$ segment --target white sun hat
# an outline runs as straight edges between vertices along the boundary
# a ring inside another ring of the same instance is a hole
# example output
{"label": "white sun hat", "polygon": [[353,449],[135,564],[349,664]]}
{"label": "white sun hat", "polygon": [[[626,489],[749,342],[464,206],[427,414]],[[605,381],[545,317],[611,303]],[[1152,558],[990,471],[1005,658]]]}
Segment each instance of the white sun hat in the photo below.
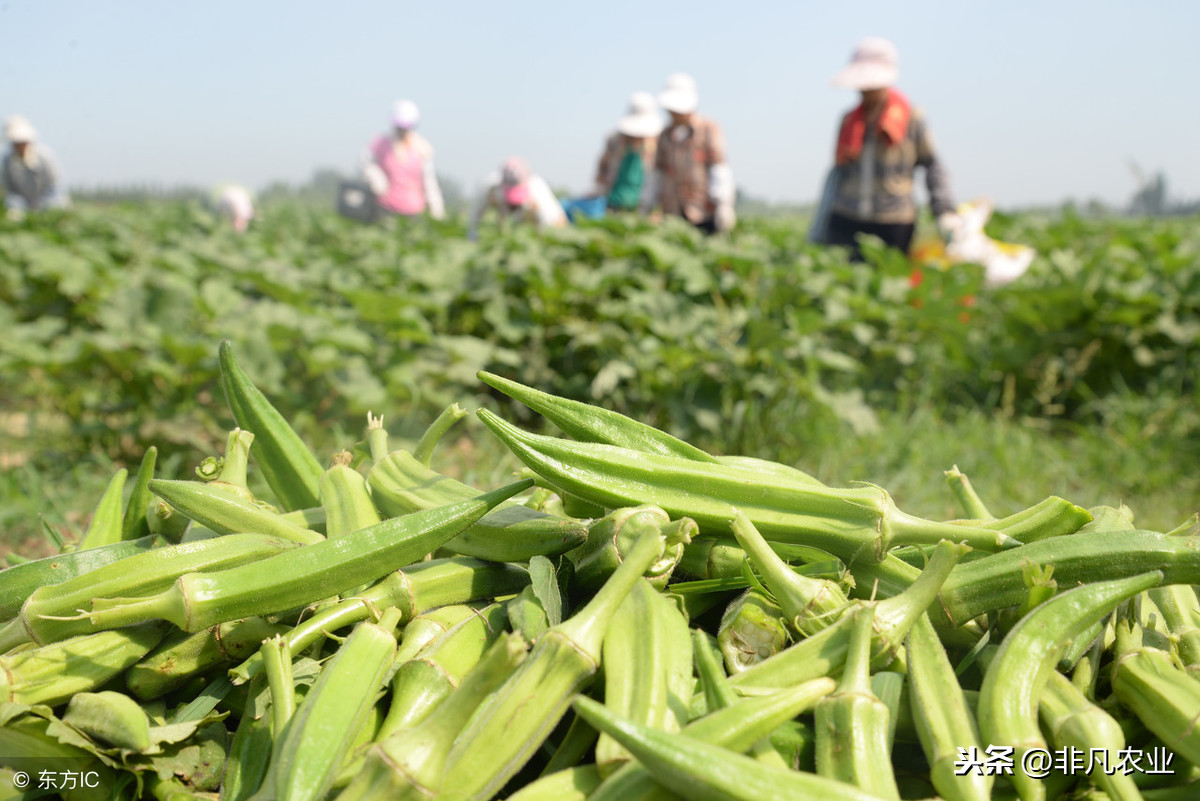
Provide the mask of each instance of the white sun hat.
{"label": "white sun hat", "polygon": [[17,114],[11,116],[6,120],[5,129],[6,138],[11,142],[16,143],[28,143],[36,141],[37,136],[35,130],[27,118],[22,115]]}
{"label": "white sun hat", "polygon": [[398,128],[407,129],[415,128],[419,120],[420,115],[417,105],[411,100],[404,99],[397,101],[393,109],[392,120],[394,126]]}
{"label": "white sun hat", "polygon": [[620,133],[631,137],[640,138],[656,137],[661,131],[663,124],[655,98],[649,92],[637,91],[630,96],[627,114],[620,118],[617,124],[617,129]]}
{"label": "white sun hat", "polygon": [[869,37],[861,40],[853,52],[849,63],[834,76],[832,83],[836,87],[866,90],[886,88],[894,85],[898,77],[898,55],[895,45],[885,39],[878,37]]}
{"label": "white sun hat", "polygon": [[666,81],[665,87],[658,97],[659,104],[668,111],[683,114],[693,113],[698,108],[698,92],[694,78],[687,73],[676,73],[669,76]]}

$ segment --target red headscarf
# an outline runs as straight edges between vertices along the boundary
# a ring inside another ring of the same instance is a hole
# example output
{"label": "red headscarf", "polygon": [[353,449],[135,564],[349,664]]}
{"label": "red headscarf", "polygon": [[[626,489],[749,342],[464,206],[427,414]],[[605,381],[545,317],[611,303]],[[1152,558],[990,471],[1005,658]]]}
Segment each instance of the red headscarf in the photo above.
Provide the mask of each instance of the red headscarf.
{"label": "red headscarf", "polygon": [[[890,145],[894,145],[901,141],[906,134],[911,115],[911,108],[908,99],[896,89],[889,89],[885,105],[879,116],[876,132]],[[863,105],[861,104],[844,118],[838,138],[836,152],[836,164],[842,165],[858,158],[861,153],[866,132],[866,121]]]}

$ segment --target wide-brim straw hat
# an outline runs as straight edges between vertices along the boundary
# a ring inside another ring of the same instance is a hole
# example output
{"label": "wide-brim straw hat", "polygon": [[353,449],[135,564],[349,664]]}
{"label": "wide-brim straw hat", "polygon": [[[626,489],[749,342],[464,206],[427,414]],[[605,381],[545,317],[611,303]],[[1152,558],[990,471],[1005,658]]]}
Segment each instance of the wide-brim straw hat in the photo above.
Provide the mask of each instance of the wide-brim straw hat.
{"label": "wide-brim straw hat", "polygon": [[6,120],[5,129],[6,138],[11,142],[16,143],[28,143],[36,141],[37,135],[35,130],[27,118],[21,115],[12,115]]}
{"label": "wide-brim straw hat", "polygon": [[896,48],[890,41],[879,37],[868,37],[858,43],[848,64],[835,74],[832,82],[834,86],[859,90],[871,90],[891,87],[896,83],[898,76],[898,56]]}
{"label": "wide-brim straw hat", "polygon": [[694,78],[686,73],[674,73],[667,78],[665,88],[658,94],[658,102],[667,111],[682,114],[694,113],[698,106],[698,92]]}
{"label": "wide-brim straw hat", "polygon": [[627,113],[618,120],[617,129],[621,134],[637,138],[648,138],[655,137],[661,132],[663,124],[659,109],[654,97],[649,92],[639,91],[631,95]]}

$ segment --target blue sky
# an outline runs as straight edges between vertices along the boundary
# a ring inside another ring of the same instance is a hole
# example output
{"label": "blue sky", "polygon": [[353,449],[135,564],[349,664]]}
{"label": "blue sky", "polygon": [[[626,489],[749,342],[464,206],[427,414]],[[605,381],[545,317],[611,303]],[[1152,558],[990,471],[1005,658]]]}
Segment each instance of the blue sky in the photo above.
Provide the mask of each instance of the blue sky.
{"label": "blue sky", "polygon": [[1127,162],[1134,158],[1147,173],[1165,171],[1173,198],[1200,199],[1200,156],[1197,152],[1200,2],[1052,2],[763,2],[742,4],[707,2],[348,2],[81,0],[0,0],[0,115],[25,112],[57,154],[70,184],[204,184],[235,179],[257,189],[273,180],[303,181],[320,165],[350,172],[371,137],[385,128],[393,100],[409,96],[422,107],[422,131],[435,145],[438,170],[470,188],[511,153],[524,155],[555,187],[587,189],[601,145],[635,89],[658,90],[670,72],[689,71],[698,79],[702,111],[723,124],[731,167],[744,191],[775,200],[810,201],[830,160],[836,120],[855,98],[829,82],[861,36],[886,35],[900,48],[900,88],[925,111],[960,199],[988,195],[1002,207],[1092,198],[1123,204],[1136,188]]}

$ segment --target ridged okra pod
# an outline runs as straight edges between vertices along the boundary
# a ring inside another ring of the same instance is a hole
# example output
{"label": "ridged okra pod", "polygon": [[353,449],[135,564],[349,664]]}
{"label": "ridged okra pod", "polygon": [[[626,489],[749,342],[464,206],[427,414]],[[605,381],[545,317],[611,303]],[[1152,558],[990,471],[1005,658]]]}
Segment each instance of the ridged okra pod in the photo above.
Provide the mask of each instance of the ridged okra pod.
{"label": "ridged okra pod", "polygon": [[1162,571],[1164,584],[1200,584],[1200,550],[1195,537],[1173,537],[1152,531],[1100,531],[1053,538],[1023,546],[1015,551],[989,555],[960,565],[950,576],[940,595],[941,605],[930,613],[935,625],[957,625],[988,612],[1021,604],[1027,591],[1023,576],[1023,566],[1027,562],[1054,569],[1054,579],[1063,587],[1104,580],[1134,576],[1154,570]]}
{"label": "ridged okra pod", "polygon": [[645,453],[652,453],[708,463],[718,463],[718,458],[651,426],[607,409],[542,392],[533,388],[491,373],[481,371],[477,375],[480,380],[539,413],[567,434],[580,441],[614,445]]}
{"label": "ridged okra pod", "polygon": [[152,535],[81,551],[75,551],[42,558],[0,570],[0,620],[9,619],[19,614],[21,607],[33,592],[42,587],[62,583],[104,566],[163,544],[163,540]]}
{"label": "ridged okra pod", "polygon": [[388,610],[378,623],[361,622],[326,665],[278,739],[264,785],[254,797],[261,800],[296,801],[323,799],[332,786],[340,766],[347,755],[354,736],[364,722],[384,683],[384,678],[395,656],[396,644],[395,628],[400,616],[397,610]]}
{"label": "ridged okra pod", "polygon": [[260,677],[250,685],[242,714],[230,743],[220,790],[220,801],[245,801],[259,789],[269,768],[273,739],[269,689],[265,677]]}
{"label": "ridged okra pod", "polygon": [[718,626],[718,642],[726,666],[730,674],[739,673],[777,654],[787,646],[789,638],[783,611],[773,599],[756,589],[749,589],[733,600],[726,608]]}
{"label": "ridged okra pod", "polygon": [[602,781],[598,770],[595,765],[587,764],[564,769],[544,775],[527,785],[508,797],[507,801],[587,801]]}
{"label": "ridged okra pod", "polygon": [[1128,622],[1122,621],[1117,624],[1116,658],[1113,665],[1111,681],[1114,694],[1124,707],[1130,711],[1173,752],[1177,753],[1193,765],[1200,765],[1200,728],[1195,724],[1200,718],[1200,683],[1173,663],[1169,654],[1159,649],[1145,646],[1141,643],[1140,629],[1132,628]]}
{"label": "ridged okra pod", "polygon": [[[542,512],[515,502],[509,502],[492,511],[444,546],[447,551],[497,561],[526,561],[534,555],[558,555],[581,545],[587,539],[587,528],[579,521]],[[473,497],[479,493],[470,486],[434,471],[406,451],[398,450],[388,454],[372,466],[367,477],[374,501],[385,514],[399,515]]]}
{"label": "ridged okra pod", "polygon": [[1040,801],[1045,798],[1045,786],[1022,768],[1022,760],[1027,751],[1046,747],[1038,722],[1038,705],[1048,676],[1071,641],[1090,625],[1110,612],[1123,601],[1159,583],[1163,574],[1155,571],[1130,578],[1086,584],[1064,591],[1044,603],[1017,623],[1005,638],[988,666],[981,686],[977,712],[980,734],[984,742],[1014,747],[1014,769],[1012,781],[1023,801]]}
{"label": "ridged okra pod", "polygon": [[[808,710],[835,689],[836,683],[832,678],[821,678],[765,695],[738,700],[735,704],[711,712],[690,722],[675,739],[686,743],[696,741],[738,753],[751,751],[774,731]],[[645,766],[631,761],[606,779],[588,801],[666,801],[680,797],[665,788],[676,786],[655,781]],[[755,756],[756,761],[782,769],[786,769],[777,762]]]}
{"label": "ridged okra pod", "polygon": [[[691,644],[687,623],[673,604],[654,589],[644,577],[636,583],[617,610],[604,637],[602,652],[605,685],[604,703],[619,714],[643,724],[669,732],[678,732],[688,721],[688,705],[693,689]],[[608,776],[630,758],[627,751],[610,738],[601,735],[596,745],[595,762],[602,776]]]}
{"label": "ridged okra pod", "polygon": [[237,425],[254,433],[255,439],[253,451],[256,463],[279,503],[287,511],[319,505],[318,482],[323,471],[319,462],[296,432],[236,362],[230,341],[224,340],[220,343],[218,355],[222,386],[228,405]]}
{"label": "ridged okra pod", "polygon": [[[517,592],[530,581],[528,572],[516,565],[489,562],[463,557],[455,557],[422,562],[394,572],[358,595],[333,604],[300,623],[284,635],[293,651],[300,652],[330,633],[354,624],[390,607],[401,609],[403,621],[412,621],[425,611],[452,604],[461,604]],[[261,671],[261,662],[255,655],[229,672],[235,685],[244,683]],[[407,651],[410,639],[407,629],[401,652]]]}
{"label": "ridged okra pod", "polygon": [[[933,605],[946,578],[967,549],[960,544],[943,542],[937,546],[927,566],[909,588],[895,597],[875,602],[875,626],[873,667],[882,668],[894,660],[902,651],[904,639],[921,614]],[[831,674],[842,669],[846,658],[853,621],[853,616],[843,614],[838,620],[818,633],[731,677],[730,681],[737,687],[781,687]]]}
{"label": "ridged okra pod", "polygon": [[416,725],[437,709],[462,681],[464,677],[488,649],[503,634],[507,612],[502,604],[493,604],[472,614],[430,642],[413,658],[400,665],[391,680],[391,698],[388,711],[376,739],[383,739],[393,732]]}
{"label": "ridged okra pod", "polygon": [[[1141,794],[1131,775],[1115,769],[1121,760],[1121,754],[1126,748],[1126,736],[1120,725],[1112,716],[1090,701],[1064,676],[1056,671],[1051,671],[1039,702],[1039,714],[1043,729],[1048,735],[1051,745],[1056,749],[1076,748],[1087,754],[1092,765],[1088,773],[1090,780],[1104,790],[1112,801],[1141,801]],[[1094,758],[1097,753],[1103,753],[1107,756],[1102,764],[1096,764]]]}
{"label": "ridged okra pod", "polygon": [[498,689],[460,735],[448,759],[444,797],[448,801],[480,801],[492,797],[528,761],[565,714],[572,696],[589,683],[599,669],[603,638],[613,616],[634,585],[661,556],[668,544],[662,534],[648,531],[596,595],[571,618],[550,629],[539,640],[522,666]]}
{"label": "ridged okra pod", "polygon": [[192,634],[177,632],[170,635],[143,659],[129,669],[125,675],[126,686],[133,695],[144,700],[157,698],[182,686],[192,678],[223,664],[241,661],[257,651],[265,638],[287,631],[287,626],[272,624],[258,616],[219,624],[203,631]]}
{"label": "ridged okra pod", "polygon": [[88,616],[98,626],[122,625],[148,619],[167,619],[182,629],[194,632],[225,621],[299,608],[379,578],[409,564],[447,541],[501,500],[527,488],[531,482],[521,481],[471,500],[384,521],[376,525],[336,538],[297,548],[239,567],[207,573],[188,573],[178,579],[169,589],[149,597],[96,599]]}
{"label": "ridged okra pod", "polygon": [[907,687],[912,720],[930,768],[931,780],[939,795],[947,801],[987,801],[991,796],[993,776],[971,771],[960,776],[956,765],[960,748],[976,747],[981,753],[983,749],[973,711],[967,701],[948,656],[927,614],[922,614],[909,632],[906,642],[907,670]]}
{"label": "ridged okra pod", "polygon": [[1169,586],[1150,589],[1148,595],[1162,615],[1168,630],[1174,651],[1185,668],[1191,675],[1200,676],[1200,600],[1196,595],[1194,587],[1176,584]]}
{"label": "ridged okra pod", "polygon": [[880,801],[881,797],[848,784],[820,776],[766,765],[727,749],[698,740],[668,734],[621,719],[602,705],[584,696],[577,696],[574,702],[575,710],[597,728],[621,742],[659,783],[672,788],[681,796],[692,801],[762,801],[766,799],[837,799],[847,801]]}
{"label": "ridged okra pod", "polygon": [[310,544],[324,540],[325,536],[302,526],[224,486],[209,484],[199,481],[155,479],[150,482],[152,492],[191,519],[213,531],[222,534],[250,532],[277,536],[303,544]]}
{"label": "ridged okra pod", "polygon": [[418,799],[446,798],[455,788],[446,782],[445,764],[456,738],[491,692],[503,684],[526,659],[527,653],[520,635],[508,633],[495,642],[463,679],[459,686],[438,709],[438,713],[411,728],[398,730],[374,746],[368,753],[362,770],[338,797],[338,801],[367,801],[378,798],[388,798],[394,801],[411,801]]}
{"label": "ridged okra pod", "polygon": [[364,477],[350,466],[352,455],[345,450],[335,455],[330,466],[322,475],[318,484],[321,504],[325,514],[327,537],[334,538],[381,522],[381,518],[372,499]]}
{"label": "ridged okra pod", "polygon": [[120,468],[113,476],[93,513],[88,528],[75,549],[82,550],[113,544],[122,540],[122,495],[128,472],[126,468]]}
{"label": "ridged okra pod", "polygon": [[148,506],[153,499],[148,485],[154,474],[157,457],[157,448],[151,445],[145,452],[134,480],[133,485],[122,516],[122,540],[134,540],[151,534],[146,514]]}
{"label": "ridged okra pod", "polygon": [[694,520],[682,518],[673,522],[665,511],[652,504],[617,509],[588,525],[587,542],[566,554],[574,566],[573,585],[592,592],[599,588],[616,569],[643,534],[650,530],[661,530],[668,533],[672,543],[646,573],[646,577],[655,589],[662,589],[666,586],[685,547],[697,530]]}
{"label": "ridged okra pod", "polygon": [[163,638],[166,628],[160,625],[152,624],[89,634],[0,657],[0,702],[58,705],[77,693],[98,689],[141,659]]}
{"label": "ridged okra pod", "polygon": [[569,441],[525,432],[485,410],[478,411],[479,418],[523,462],[552,486],[608,508],[654,503],[673,517],[694,518],[703,530],[718,534],[726,533],[735,508],[743,510],[766,538],[820,548],[848,562],[882,560],[891,547],[907,544],[932,544],[944,539],[962,541],[979,550],[994,551],[1020,544],[1002,532],[979,527],[924,520],[899,511],[886,492],[880,487],[832,488],[765,475],[754,470],[635,451],[610,445]]}
{"label": "ridged okra pod", "polygon": [[731,526],[733,533],[762,577],[773,598],[783,611],[790,626],[800,634],[806,636],[816,633],[830,624],[850,601],[836,582],[799,575],[773,551],[749,518],[738,510]]}
{"label": "ridged okra pod", "polygon": [[98,568],[69,581],[41,588],[31,593],[23,606],[19,620],[27,637],[36,643],[46,643],[94,631],[98,628],[76,612],[89,610],[94,599],[112,596],[143,595],[160,592],[184,575],[198,571],[216,571],[253,563],[296,549],[295,543],[275,537],[255,534],[240,534],[146,550]]}
{"label": "ridged okra pod", "polygon": [[874,616],[874,606],[860,605],[853,613],[854,619],[841,681],[836,691],[818,702],[815,709],[816,749],[816,768],[819,775],[853,785],[878,797],[899,800],[900,796],[892,769],[888,737],[890,722],[887,706],[875,696],[871,689],[870,670]]}
{"label": "ridged okra pod", "polygon": [[468,603],[456,604],[435,607],[409,618],[403,609],[405,623],[403,628],[400,645],[393,667],[393,672],[407,662],[415,658],[436,640],[466,620],[477,616],[482,606]]}

